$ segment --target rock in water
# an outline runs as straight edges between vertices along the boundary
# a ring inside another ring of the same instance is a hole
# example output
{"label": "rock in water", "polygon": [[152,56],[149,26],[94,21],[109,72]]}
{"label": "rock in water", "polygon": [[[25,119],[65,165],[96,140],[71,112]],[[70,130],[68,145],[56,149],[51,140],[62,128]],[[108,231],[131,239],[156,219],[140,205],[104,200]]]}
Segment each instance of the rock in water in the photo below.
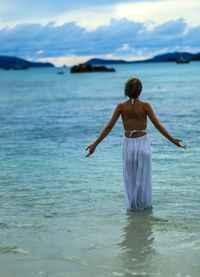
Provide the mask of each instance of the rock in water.
{"label": "rock in water", "polygon": [[78,65],[72,66],[70,70],[71,73],[75,73],[92,72],[115,72],[115,69],[113,68],[106,68],[108,67],[101,65],[103,66],[94,66],[87,64],[80,64]]}

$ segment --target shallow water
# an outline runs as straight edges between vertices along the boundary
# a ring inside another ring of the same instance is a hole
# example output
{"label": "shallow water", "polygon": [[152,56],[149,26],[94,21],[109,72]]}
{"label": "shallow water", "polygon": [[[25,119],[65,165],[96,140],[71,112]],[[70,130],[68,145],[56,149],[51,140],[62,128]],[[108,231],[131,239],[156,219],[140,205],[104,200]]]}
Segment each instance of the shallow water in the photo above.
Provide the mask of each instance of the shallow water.
{"label": "shallow water", "polygon": [[[200,64],[179,65],[171,64],[160,64],[116,65],[117,73],[109,73],[70,75],[67,68],[65,75],[56,75],[57,69],[32,69],[25,71],[0,71],[1,86],[0,91],[0,216],[0,276],[6,277],[15,276],[78,276],[82,277],[103,276],[186,276],[200,276],[200,240],[199,236],[200,224],[199,152],[200,148],[199,137],[199,110]],[[149,121],[149,130],[152,147],[153,161],[153,209],[149,211],[131,212],[126,210],[123,187],[121,161],[123,132],[120,120],[108,136],[98,147],[94,155],[88,159],[84,158],[86,146],[94,140],[110,118],[116,104],[125,100],[123,96],[123,84],[131,75],[138,75],[143,81],[144,89],[141,99],[151,102],[161,121],[173,135],[184,140],[188,146],[187,150],[177,148],[160,135]]]}

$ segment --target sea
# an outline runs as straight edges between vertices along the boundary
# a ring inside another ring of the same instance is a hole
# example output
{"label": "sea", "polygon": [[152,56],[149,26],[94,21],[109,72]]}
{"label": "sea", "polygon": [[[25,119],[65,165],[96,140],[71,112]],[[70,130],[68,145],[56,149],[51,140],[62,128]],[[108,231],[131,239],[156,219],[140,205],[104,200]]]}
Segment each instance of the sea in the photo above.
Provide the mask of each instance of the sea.
{"label": "sea", "polygon": [[[129,277],[133,276],[164,277],[200,277],[200,271],[200,132],[200,63],[193,61],[189,64],[159,63],[114,65],[116,72],[70,74],[69,68],[42,68],[23,70],[0,70],[0,277],[58,277],[62,276],[79,277]],[[122,153],[123,129],[120,118],[109,134],[98,146],[94,154],[85,159],[86,147],[96,139],[111,117],[117,104],[127,100],[124,94],[124,85],[127,79],[133,76],[139,77],[143,83],[143,89],[140,99],[151,104],[160,121],[173,137],[180,138],[187,145],[187,149],[177,147],[169,141],[148,120],[148,127],[152,150],[153,180],[153,210],[133,211],[127,210],[122,175]],[[61,69],[65,74],[57,74]]]}

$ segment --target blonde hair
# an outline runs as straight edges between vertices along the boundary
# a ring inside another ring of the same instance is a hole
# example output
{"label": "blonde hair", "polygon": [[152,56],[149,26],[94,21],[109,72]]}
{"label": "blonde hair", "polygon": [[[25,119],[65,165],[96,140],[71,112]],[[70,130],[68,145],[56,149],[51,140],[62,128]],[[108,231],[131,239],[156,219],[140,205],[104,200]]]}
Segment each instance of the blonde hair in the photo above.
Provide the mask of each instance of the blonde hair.
{"label": "blonde hair", "polygon": [[130,98],[138,98],[138,97],[140,94],[142,90],[142,83],[139,78],[135,77],[130,77],[132,78],[129,78],[125,84],[124,91],[124,95],[129,97]]}

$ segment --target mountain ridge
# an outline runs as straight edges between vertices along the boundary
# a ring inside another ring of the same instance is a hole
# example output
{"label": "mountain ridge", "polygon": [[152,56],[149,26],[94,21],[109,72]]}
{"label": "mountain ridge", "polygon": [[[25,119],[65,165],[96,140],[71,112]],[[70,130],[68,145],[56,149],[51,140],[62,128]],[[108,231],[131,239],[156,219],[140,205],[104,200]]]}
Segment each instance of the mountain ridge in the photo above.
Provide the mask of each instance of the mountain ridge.
{"label": "mountain ridge", "polygon": [[121,64],[140,63],[161,62],[176,62],[181,57],[184,59],[191,61],[200,61],[200,52],[193,54],[195,53],[185,52],[168,52],[168,53],[157,55],[152,58],[142,60],[138,60],[128,61],[121,59],[117,60],[113,59],[105,59],[93,58],[85,62],[85,64]]}
{"label": "mountain ridge", "polygon": [[5,68],[14,69],[20,67],[34,68],[39,67],[54,67],[54,65],[48,62],[33,62],[20,58],[13,56],[6,56],[0,55],[0,68]]}

